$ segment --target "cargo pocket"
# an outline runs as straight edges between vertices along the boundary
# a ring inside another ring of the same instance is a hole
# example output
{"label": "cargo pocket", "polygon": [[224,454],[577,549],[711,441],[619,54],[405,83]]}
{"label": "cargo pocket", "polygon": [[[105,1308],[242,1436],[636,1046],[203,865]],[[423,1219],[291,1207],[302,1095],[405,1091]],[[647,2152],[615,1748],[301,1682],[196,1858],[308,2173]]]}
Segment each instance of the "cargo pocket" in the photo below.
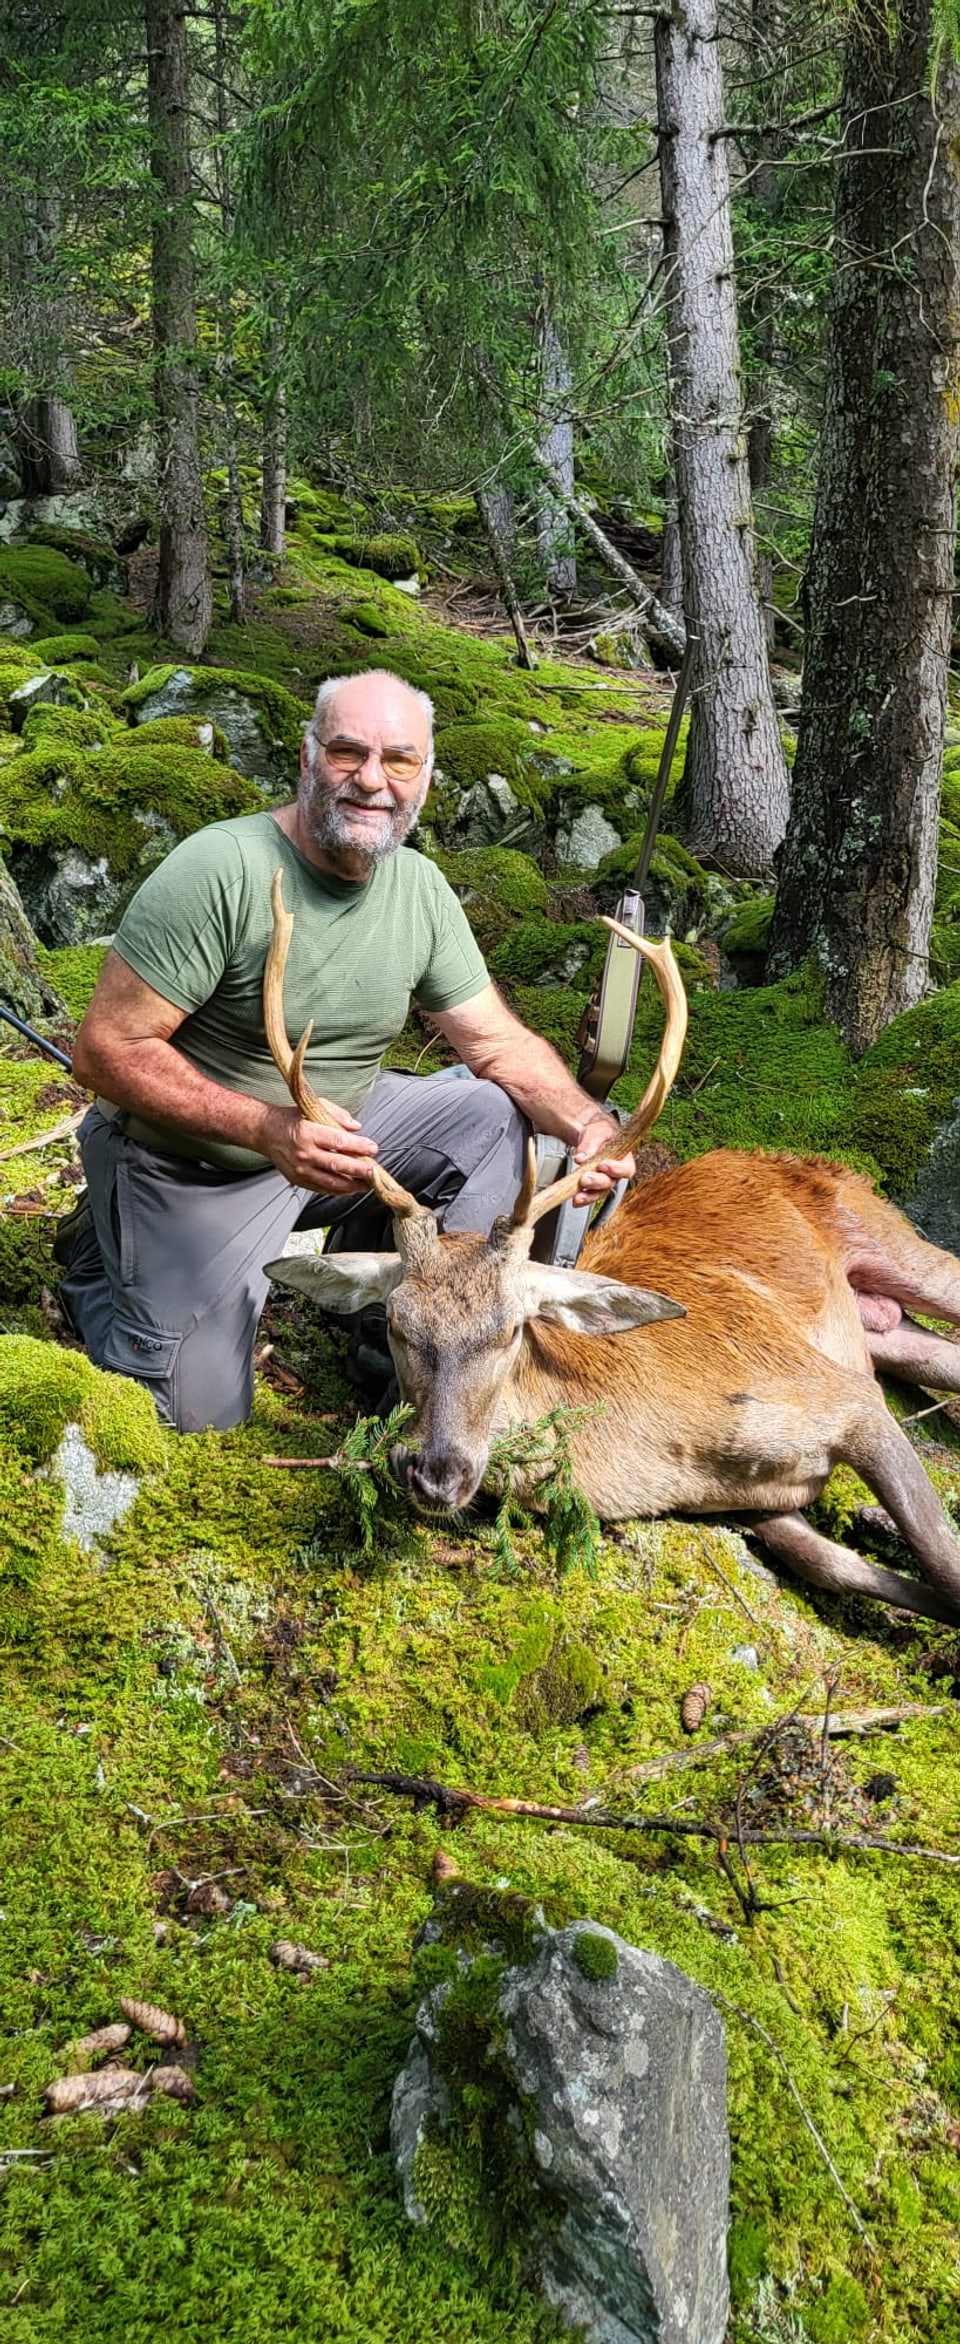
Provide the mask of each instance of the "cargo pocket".
{"label": "cargo pocket", "polygon": [[113,1320],[103,1352],[102,1365],[108,1371],[122,1374],[143,1384],[153,1398],[161,1421],[175,1426],[177,1419],[178,1362],[183,1338],[180,1333],[165,1333],[137,1325],[132,1319],[117,1318]]}

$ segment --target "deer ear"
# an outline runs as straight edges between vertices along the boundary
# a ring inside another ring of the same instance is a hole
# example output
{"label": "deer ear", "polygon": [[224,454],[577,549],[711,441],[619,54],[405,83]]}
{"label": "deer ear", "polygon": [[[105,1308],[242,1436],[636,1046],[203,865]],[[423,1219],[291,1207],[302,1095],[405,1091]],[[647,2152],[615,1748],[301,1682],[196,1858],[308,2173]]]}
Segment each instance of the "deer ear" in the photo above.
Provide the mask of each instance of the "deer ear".
{"label": "deer ear", "polygon": [[350,1314],[386,1300],[406,1274],[399,1254],[353,1253],[343,1252],[329,1256],[307,1249],[290,1252],[264,1265],[265,1272],[272,1280],[297,1290],[323,1308],[339,1313]]}
{"label": "deer ear", "polygon": [[527,1317],[538,1318],[584,1335],[610,1334],[633,1329],[657,1320],[686,1316],[685,1307],[660,1294],[591,1273],[566,1270],[536,1263],[528,1265],[524,1295]]}

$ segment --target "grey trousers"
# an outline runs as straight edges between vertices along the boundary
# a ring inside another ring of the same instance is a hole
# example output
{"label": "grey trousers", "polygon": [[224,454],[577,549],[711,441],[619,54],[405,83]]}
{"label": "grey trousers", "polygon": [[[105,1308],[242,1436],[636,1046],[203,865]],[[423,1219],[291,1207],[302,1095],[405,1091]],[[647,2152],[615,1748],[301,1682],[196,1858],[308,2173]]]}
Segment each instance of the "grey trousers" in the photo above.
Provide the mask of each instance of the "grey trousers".
{"label": "grey trousers", "polygon": [[[229,1428],[248,1417],[252,1399],[254,1338],[269,1286],[262,1265],[281,1253],[291,1229],[334,1224],[363,1210],[366,1243],[390,1245],[389,1218],[373,1200],[324,1196],[292,1185],[272,1168],[246,1177],[141,1146],[94,1106],[82,1124],[80,1139],[93,1219],[74,1246],[61,1289],[89,1356],[97,1365],[133,1377],[151,1392],[162,1420],[182,1431]],[[377,1141],[383,1164],[452,1230],[487,1232],[498,1215],[509,1210],[522,1180],[528,1126],[504,1091],[455,1071],[431,1077],[380,1075],[363,1109],[363,1130]]]}

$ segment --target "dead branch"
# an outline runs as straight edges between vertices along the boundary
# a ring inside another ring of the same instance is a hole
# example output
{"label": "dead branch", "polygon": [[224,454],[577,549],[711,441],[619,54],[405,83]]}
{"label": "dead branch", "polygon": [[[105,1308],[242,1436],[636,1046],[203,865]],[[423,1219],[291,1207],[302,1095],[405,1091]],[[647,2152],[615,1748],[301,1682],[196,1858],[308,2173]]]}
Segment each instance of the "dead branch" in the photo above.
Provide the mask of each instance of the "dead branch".
{"label": "dead branch", "polygon": [[[619,1815],[599,1808],[593,1801],[574,1807],[479,1794],[463,1786],[448,1786],[430,1778],[389,1772],[355,1773],[351,1779],[412,1800],[415,1808],[432,1807],[451,1822],[459,1822],[467,1811],[474,1810],[508,1819],[531,1819],[583,1828],[674,1837],[693,1837],[711,1842],[726,1855],[732,1835],[727,1827],[707,1817],[672,1815]],[[903,1843],[868,1834],[847,1834],[835,1830],[788,1828],[761,1829],[744,1826],[741,1835],[743,1846],[810,1845],[832,1850],[850,1850],[915,1858],[960,1867],[960,1854],[917,1843]]]}
{"label": "dead branch", "polygon": [[[683,1746],[622,1770],[612,1780],[616,1782],[656,1780],[669,1771],[691,1767],[737,1748],[748,1746],[756,1739],[757,1728],[736,1730],[693,1746]],[[948,1704],[927,1704],[916,1702],[897,1707],[830,1712],[827,1730],[831,1739],[865,1735],[882,1730],[893,1730],[915,1717],[933,1717],[943,1714]],[[795,1722],[813,1732],[823,1732],[825,1721],[820,1714],[799,1712]]]}
{"label": "dead branch", "polygon": [[42,1134],[21,1142],[7,1150],[0,1152],[0,1163],[6,1162],[30,1152],[41,1150],[47,1146],[71,1136],[78,1130],[88,1110],[84,1107]]}

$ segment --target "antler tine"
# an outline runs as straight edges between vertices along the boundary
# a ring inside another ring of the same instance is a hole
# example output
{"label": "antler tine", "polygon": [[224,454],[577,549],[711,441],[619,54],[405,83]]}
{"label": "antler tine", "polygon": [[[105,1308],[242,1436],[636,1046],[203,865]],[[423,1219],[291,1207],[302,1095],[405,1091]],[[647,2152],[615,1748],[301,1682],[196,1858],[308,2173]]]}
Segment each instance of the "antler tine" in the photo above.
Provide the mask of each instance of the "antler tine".
{"label": "antler tine", "polygon": [[[689,1019],[685,989],[667,937],[658,943],[641,936],[615,919],[603,915],[605,925],[649,962],[666,1011],[666,1024],[656,1068],[639,1105],[623,1129],[617,1152],[629,1154],[652,1128],[664,1106],[680,1064]],[[553,1211],[574,1196],[585,1173],[611,1157],[610,1146],[603,1148],[571,1172],[531,1198],[524,1212],[519,1209],[527,1194],[526,1179],[514,1209],[514,1223],[532,1228],[548,1213]]]}
{"label": "antler tine", "polygon": [[[283,983],[295,916],[284,908],[282,891],[283,867],[275,871],[271,891],[273,926],[264,969],[263,1000],[264,1027],[269,1050],[303,1118],[318,1125],[335,1127],[335,1122],[314,1091],[304,1071],[304,1062],[314,1024],[310,1020],[294,1050],[290,1047],[283,1010]],[[381,1203],[397,1217],[433,1216],[374,1159],[370,1165],[370,1184]]]}

